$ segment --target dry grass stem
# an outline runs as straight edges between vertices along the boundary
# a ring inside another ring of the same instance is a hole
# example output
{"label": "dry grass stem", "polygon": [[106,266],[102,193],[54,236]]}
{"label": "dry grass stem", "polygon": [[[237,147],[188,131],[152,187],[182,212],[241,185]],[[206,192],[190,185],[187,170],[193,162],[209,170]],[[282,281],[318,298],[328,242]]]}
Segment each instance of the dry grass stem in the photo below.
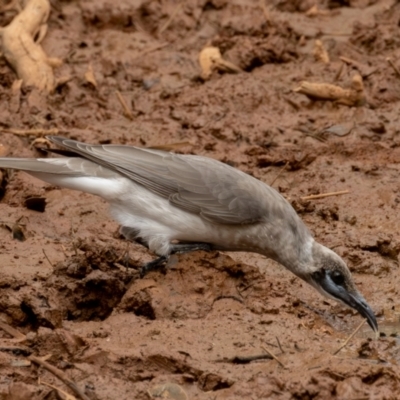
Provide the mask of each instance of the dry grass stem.
{"label": "dry grass stem", "polygon": [[158,35],[161,35],[169,26],[178,13],[181,9],[183,5],[181,1],[176,7],[169,18],[160,28],[158,32]]}
{"label": "dry grass stem", "polygon": [[267,8],[265,4],[265,0],[260,0],[259,3],[260,6],[263,12],[266,22],[270,22],[271,18]]}
{"label": "dry grass stem", "polygon": [[284,368],[286,368],[286,367],[273,353],[263,346],[261,346],[262,349],[276,361]]}
{"label": "dry grass stem", "polygon": [[280,350],[282,354],[283,352],[284,354],[284,351],[281,345],[280,341],[278,337],[276,337],[277,342]]}
{"label": "dry grass stem", "polygon": [[42,251],[45,257],[50,265],[50,266],[54,268],[54,265],[53,264],[48,257],[44,249],[42,249]]}
{"label": "dry grass stem", "polygon": [[333,354],[334,355],[335,355],[340,352],[343,348],[347,346],[347,345],[350,341],[356,334],[361,328],[367,320],[365,319],[362,320],[362,321],[353,332],[346,340]]}
{"label": "dry grass stem", "polygon": [[340,60],[347,64],[356,68],[359,72],[363,78],[366,78],[378,70],[375,68],[360,63],[347,57],[342,56],[341,55]]}
{"label": "dry grass stem", "polygon": [[286,162],[286,163],[281,169],[275,177],[271,182],[269,185],[272,186],[281,175],[287,167],[289,164],[289,162]]}
{"label": "dry grass stem", "polygon": [[138,59],[153,52],[161,49],[165,47],[166,47],[172,43],[161,43],[163,44],[158,44],[154,46],[149,48],[150,49],[145,50],[139,54],[136,58]]}
{"label": "dry grass stem", "polygon": [[351,191],[347,190],[342,191],[332,192],[331,192],[313,195],[312,195],[301,197],[301,200],[308,200],[319,199],[327,197],[335,196],[340,195],[347,194]]}
{"label": "dry grass stem", "polygon": [[27,358],[34,363],[44,368],[50,372],[63,382],[67,386],[77,395],[83,400],[91,400],[76,384],[76,383],[69,379],[63,372],[42,359],[38,357],[32,355]]}
{"label": "dry grass stem", "polygon": [[399,70],[394,63],[390,58],[387,58],[386,61],[388,62],[395,72],[397,77],[400,78],[400,72]]}
{"label": "dry grass stem", "polygon": [[57,391],[59,396],[64,400],[76,400],[76,397],[75,397],[71,395],[59,388],[55,386],[43,381],[39,378],[38,381],[39,386],[41,384],[49,387]]}
{"label": "dry grass stem", "polygon": [[8,334],[14,338],[20,340],[25,340],[26,338],[27,337],[16,329],[2,321],[0,321],[0,329],[1,329]]}
{"label": "dry grass stem", "polygon": [[119,91],[118,90],[115,92],[120,103],[123,109],[123,113],[125,117],[131,120],[135,119],[134,118],[132,113],[125,100]]}

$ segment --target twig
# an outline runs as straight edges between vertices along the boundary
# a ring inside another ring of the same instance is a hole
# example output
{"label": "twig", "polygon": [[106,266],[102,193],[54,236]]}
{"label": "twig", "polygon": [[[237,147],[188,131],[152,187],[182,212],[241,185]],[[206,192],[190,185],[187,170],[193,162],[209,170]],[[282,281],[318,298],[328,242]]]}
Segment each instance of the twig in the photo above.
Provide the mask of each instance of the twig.
{"label": "twig", "polygon": [[4,133],[8,133],[21,136],[27,136],[31,135],[35,136],[48,135],[56,135],[59,133],[59,129],[55,128],[49,129],[24,129],[4,128],[0,128],[0,131]]}
{"label": "twig", "polygon": [[54,268],[54,266],[52,262],[50,260],[45,252],[45,251],[42,247],[42,251],[45,257],[51,266],[52,267]]}
{"label": "twig", "polygon": [[118,90],[115,92],[120,103],[124,111],[124,116],[131,120],[133,120],[133,115],[125,100],[119,91]]}
{"label": "twig", "polygon": [[344,347],[346,347],[349,342],[361,328],[367,320],[365,319],[362,320],[362,321],[353,332],[339,348],[332,354],[335,355],[341,351]]}
{"label": "twig", "polygon": [[154,46],[149,49],[145,50],[138,55],[138,56],[134,58],[137,59],[141,58],[146,55],[153,52],[163,48],[166,47],[172,43],[163,43]]}
{"label": "twig", "polygon": [[14,338],[20,340],[25,340],[26,338],[27,337],[16,329],[2,321],[0,321],[0,328]]}
{"label": "twig", "polygon": [[284,165],[276,176],[269,185],[269,186],[273,186],[273,185],[275,182],[280,176],[284,171],[289,164],[289,162],[285,162],[287,163]]}
{"label": "twig", "polygon": [[261,7],[266,21],[269,22],[270,22],[270,15],[265,4],[264,0],[260,0],[259,3],[260,7]]}
{"label": "twig", "polygon": [[78,255],[77,246],[75,239],[74,234],[76,231],[74,232],[73,220],[71,218],[70,223],[71,227],[70,228],[70,236],[71,242],[74,252],[75,256],[77,256]]}
{"label": "twig", "polygon": [[354,60],[347,57],[342,56],[341,55],[340,60],[349,65],[354,67],[359,71],[363,78],[366,78],[376,72],[379,69],[371,67],[367,65],[362,64]]}
{"label": "twig", "polygon": [[333,32],[325,31],[321,31],[321,35],[330,36],[351,36],[352,34],[352,32]]}
{"label": "twig", "polygon": [[312,195],[301,197],[301,200],[306,200],[319,199],[327,197],[340,195],[347,194],[351,191],[347,190],[342,190],[344,191],[331,192],[313,195]]}
{"label": "twig", "polygon": [[338,81],[342,74],[345,64],[343,61],[340,65],[339,69],[338,70],[335,75],[334,80],[335,82]]}
{"label": "twig", "polygon": [[281,353],[284,353],[284,351],[281,345],[280,341],[278,337],[276,337],[277,342],[280,349]]}
{"label": "twig", "polygon": [[158,32],[158,35],[161,35],[169,26],[180,10],[183,5],[181,1],[176,7],[169,18],[165,23],[165,24],[161,26]]}
{"label": "twig", "polygon": [[398,78],[400,78],[400,72],[399,70],[394,63],[390,58],[386,58],[387,63],[388,62],[395,72]]}
{"label": "twig", "polygon": [[284,368],[286,368],[286,366],[271,352],[266,348],[262,346],[260,347],[275,360]]}
{"label": "twig", "polygon": [[43,381],[39,378],[38,381],[39,386],[41,384],[49,387],[55,390],[61,395],[63,396],[63,399],[68,400],[76,400],[76,398],[68,393],[59,388],[48,383]]}
{"label": "twig", "polygon": [[90,400],[90,398],[84,393],[82,391],[76,384],[76,383],[71,380],[61,371],[47,362],[35,356],[32,355],[28,357],[29,360],[38,365],[41,366],[53,374],[72,390],[83,400]]}

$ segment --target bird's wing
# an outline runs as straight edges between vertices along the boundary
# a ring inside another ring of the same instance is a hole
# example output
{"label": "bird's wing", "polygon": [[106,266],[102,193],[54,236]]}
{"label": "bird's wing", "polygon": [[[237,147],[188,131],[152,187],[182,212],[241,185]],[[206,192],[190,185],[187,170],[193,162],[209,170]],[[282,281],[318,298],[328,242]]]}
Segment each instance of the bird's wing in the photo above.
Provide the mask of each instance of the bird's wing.
{"label": "bird's wing", "polygon": [[[197,156],[179,155],[157,150],[115,145],[91,145],[58,137],[49,137],[52,141],[85,158],[102,166],[118,172],[158,195],[168,199],[175,206],[189,212],[199,214],[204,218],[214,223],[233,224],[249,224],[258,222],[267,217],[275,206],[286,202],[279,201],[281,197],[277,192],[260,181],[234,168],[213,159]],[[281,206],[274,212],[284,211]]]}

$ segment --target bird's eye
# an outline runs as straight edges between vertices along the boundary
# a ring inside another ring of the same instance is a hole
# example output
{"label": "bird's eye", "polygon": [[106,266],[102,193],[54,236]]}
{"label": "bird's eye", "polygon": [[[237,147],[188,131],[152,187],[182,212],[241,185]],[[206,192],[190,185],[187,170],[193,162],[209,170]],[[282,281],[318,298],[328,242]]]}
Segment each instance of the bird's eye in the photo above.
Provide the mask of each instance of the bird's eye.
{"label": "bird's eye", "polygon": [[341,272],[337,271],[333,271],[331,274],[331,278],[333,282],[337,285],[343,285],[345,279],[343,274]]}

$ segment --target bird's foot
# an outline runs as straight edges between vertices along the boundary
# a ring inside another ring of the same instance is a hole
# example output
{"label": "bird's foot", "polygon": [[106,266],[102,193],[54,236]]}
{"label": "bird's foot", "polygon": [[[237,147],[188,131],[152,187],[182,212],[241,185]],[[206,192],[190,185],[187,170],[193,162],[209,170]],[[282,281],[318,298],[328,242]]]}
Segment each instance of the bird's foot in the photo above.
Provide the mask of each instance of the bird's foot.
{"label": "bird's foot", "polygon": [[148,272],[157,270],[161,268],[165,264],[168,259],[168,257],[164,256],[162,256],[158,258],[145,264],[140,270],[140,278],[143,278]]}
{"label": "bird's foot", "polygon": [[[171,245],[171,250],[170,254],[183,253],[200,250],[207,251],[212,251],[212,245],[205,243],[178,243]],[[145,264],[140,270],[140,277],[143,278],[148,272],[157,270],[164,266],[168,260],[169,256],[162,256],[154,260]]]}
{"label": "bird's foot", "polygon": [[179,243],[175,244],[171,244],[171,254],[179,253],[183,253],[200,250],[207,251],[211,251],[212,249],[212,245],[208,243]]}

